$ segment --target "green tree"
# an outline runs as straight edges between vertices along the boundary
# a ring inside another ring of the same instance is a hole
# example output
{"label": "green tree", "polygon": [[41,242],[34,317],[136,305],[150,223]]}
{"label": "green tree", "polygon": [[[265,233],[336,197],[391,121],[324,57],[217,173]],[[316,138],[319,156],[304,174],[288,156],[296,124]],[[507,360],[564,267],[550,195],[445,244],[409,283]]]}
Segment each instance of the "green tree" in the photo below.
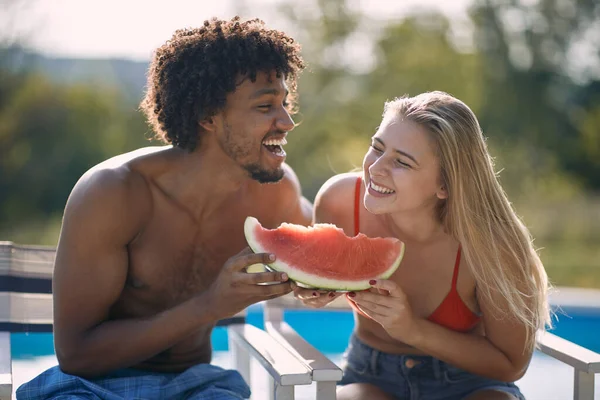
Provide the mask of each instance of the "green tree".
{"label": "green tree", "polygon": [[[482,56],[487,92],[494,95],[485,97],[480,117],[493,129],[503,133],[506,139],[523,141],[556,154],[561,166],[576,175],[592,188],[600,189],[600,153],[596,144],[600,139],[600,125],[596,125],[599,100],[598,89],[600,74],[600,48],[597,37],[593,32],[600,23],[600,3],[593,0],[539,0],[535,2],[515,0],[480,0],[475,2],[471,12],[475,26],[475,35],[477,47]],[[587,46],[591,48],[583,56],[579,53]]]}
{"label": "green tree", "polygon": [[[312,197],[326,179],[336,173],[347,171],[359,166],[380,121],[384,102],[405,94],[413,95],[430,90],[445,90],[464,100],[477,110],[483,94],[482,74],[478,55],[459,51],[451,41],[449,20],[439,13],[427,12],[416,14],[377,29],[371,27],[383,25],[351,11],[344,0],[316,2],[317,10],[308,10],[289,3],[283,12],[295,25],[309,68],[300,81],[301,107],[300,124],[290,136],[289,160],[298,173],[308,196]],[[358,57],[373,57],[368,69]],[[371,52],[355,48],[368,42]]]}
{"label": "green tree", "polygon": [[[142,145],[144,141],[143,132],[147,130],[140,114],[122,102],[116,90],[92,88],[83,85],[57,86],[38,75],[22,73],[16,74],[0,71],[0,83],[6,84],[9,95],[0,97],[0,231],[9,237],[24,225],[45,220],[54,215],[60,214],[70,191],[78,178],[94,164],[106,158]],[[0,93],[5,93],[2,87]]]}

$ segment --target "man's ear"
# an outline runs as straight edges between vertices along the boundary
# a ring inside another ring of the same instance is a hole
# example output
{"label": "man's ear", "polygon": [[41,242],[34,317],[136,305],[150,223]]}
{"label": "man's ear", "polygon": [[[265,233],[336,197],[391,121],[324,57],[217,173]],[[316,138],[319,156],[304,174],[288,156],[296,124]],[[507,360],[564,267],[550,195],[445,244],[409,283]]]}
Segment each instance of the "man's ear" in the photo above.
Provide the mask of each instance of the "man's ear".
{"label": "man's ear", "polygon": [[214,132],[216,129],[216,120],[215,116],[211,116],[203,119],[198,122],[198,123],[205,131],[210,132]]}

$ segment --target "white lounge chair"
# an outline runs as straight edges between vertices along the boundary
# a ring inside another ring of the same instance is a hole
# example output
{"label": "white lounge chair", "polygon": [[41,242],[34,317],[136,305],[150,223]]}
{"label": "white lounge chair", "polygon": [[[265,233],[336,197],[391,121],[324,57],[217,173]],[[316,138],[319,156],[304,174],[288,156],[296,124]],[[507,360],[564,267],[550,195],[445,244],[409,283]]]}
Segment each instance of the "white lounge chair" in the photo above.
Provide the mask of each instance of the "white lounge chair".
{"label": "white lounge chair", "polygon": [[[10,336],[11,332],[52,332],[52,305],[51,282],[55,252],[54,248],[35,246],[21,246],[8,242],[0,242],[0,400],[10,400],[13,392],[12,366]],[[218,325],[227,326],[231,352],[233,356],[233,365],[250,384],[250,360],[254,357],[268,372],[271,381],[269,397],[274,400],[294,400],[294,385],[308,385],[312,383],[312,374],[310,369],[264,331],[245,323],[245,312],[228,319],[220,321]],[[262,399],[266,396],[259,393],[252,398]]]}

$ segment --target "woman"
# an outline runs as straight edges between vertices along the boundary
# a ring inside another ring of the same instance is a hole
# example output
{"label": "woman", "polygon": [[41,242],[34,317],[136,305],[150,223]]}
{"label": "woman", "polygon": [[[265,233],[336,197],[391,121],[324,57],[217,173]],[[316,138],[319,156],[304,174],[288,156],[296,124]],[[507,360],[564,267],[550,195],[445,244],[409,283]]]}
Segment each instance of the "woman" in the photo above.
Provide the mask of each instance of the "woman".
{"label": "woman", "polygon": [[[406,251],[399,269],[387,280],[371,281],[372,289],[345,294],[355,310],[356,325],[345,358],[344,375],[338,394],[338,399],[469,399],[524,399],[515,383],[528,367],[535,345],[535,333],[550,323],[547,301],[547,276],[526,228],[516,215],[498,181],[478,121],[467,105],[442,91],[386,102],[382,122],[364,159],[362,174],[344,174],[333,177],[320,189],[315,201],[315,223],[334,223],[350,236],[361,233],[371,237],[395,237],[406,243]],[[337,294],[296,288],[295,295],[309,306],[321,307],[335,298]]]}

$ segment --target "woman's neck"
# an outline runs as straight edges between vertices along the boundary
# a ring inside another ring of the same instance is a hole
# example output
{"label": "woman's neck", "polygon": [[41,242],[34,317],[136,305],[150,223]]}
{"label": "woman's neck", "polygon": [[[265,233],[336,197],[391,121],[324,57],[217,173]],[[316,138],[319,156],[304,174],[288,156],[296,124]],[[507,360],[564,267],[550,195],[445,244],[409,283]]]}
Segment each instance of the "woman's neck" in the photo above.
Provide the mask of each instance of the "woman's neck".
{"label": "woman's neck", "polygon": [[410,242],[424,244],[430,243],[438,240],[446,235],[443,225],[435,216],[425,212],[413,212],[386,214],[382,216],[384,222],[394,235],[404,242]]}

